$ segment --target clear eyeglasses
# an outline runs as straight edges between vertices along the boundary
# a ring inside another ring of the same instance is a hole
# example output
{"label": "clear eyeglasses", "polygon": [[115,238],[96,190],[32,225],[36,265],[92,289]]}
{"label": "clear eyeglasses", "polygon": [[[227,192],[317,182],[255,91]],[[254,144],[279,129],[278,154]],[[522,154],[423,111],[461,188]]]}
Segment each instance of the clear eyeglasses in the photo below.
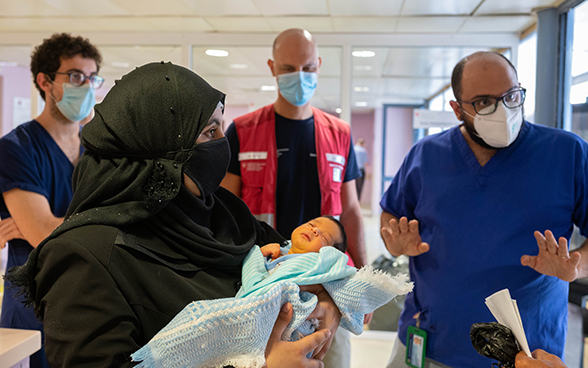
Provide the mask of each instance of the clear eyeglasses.
{"label": "clear eyeglasses", "polygon": [[[477,114],[482,115],[489,115],[495,112],[497,108],[499,102],[502,101],[506,107],[511,108],[516,108],[520,106],[524,103],[526,90],[525,88],[518,88],[509,91],[500,97],[487,97],[473,101],[469,101],[457,100],[461,103],[467,103],[472,105]],[[494,107],[490,109],[487,107]]]}
{"label": "clear eyeglasses", "polygon": [[64,75],[68,75],[70,80],[71,84],[77,87],[81,86],[88,80],[90,81],[90,85],[93,89],[97,89],[101,87],[104,82],[104,78],[98,75],[93,75],[87,76],[83,73],[79,71],[72,71],[70,72],[60,72],[48,73],[48,75],[55,75],[59,74]]}

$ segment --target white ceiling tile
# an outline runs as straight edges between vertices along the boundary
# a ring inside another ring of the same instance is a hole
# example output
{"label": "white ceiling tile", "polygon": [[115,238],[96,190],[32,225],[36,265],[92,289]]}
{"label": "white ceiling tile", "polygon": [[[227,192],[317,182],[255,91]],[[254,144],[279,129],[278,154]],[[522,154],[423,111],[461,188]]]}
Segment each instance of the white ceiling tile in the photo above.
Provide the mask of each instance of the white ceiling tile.
{"label": "white ceiling tile", "polygon": [[400,33],[453,33],[457,31],[463,23],[466,17],[458,16],[440,16],[436,17],[399,17],[396,31]]}
{"label": "white ceiling tile", "polygon": [[333,32],[333,28],[330,17],[268,17],[267,20],[275,32],[279,32],[291,28],[300,28],[308,30],[310,32]]}
{"label": "white ceiling tile", "polygon": [[515,32],[519,32],[527,28],[532,23],[534,18],[531,16],[477,16],[473,17],[469,17],[465,22],[463,26],[458,32],[463,33],[488,32],[493,33],[508,32],[510,33]]}
{"label": "white ceiling tile", "polygon": [[49,17],[45,18],[27,17],[20,17],[16,18],[9,18],[3,19],[0,23],[0,31],[15,31],[38,32],[51,32],[46,36],[50,37],[51,33],[60,32],[85,32],[99,29],[98,25],[93,19],[64,17]]}
{"label": "white ceiling tile", "polygon": [[205,20],[213,27],[215,31],[226,32],[271,32],[273,31],[266,19],[262,17],[206,17]]}
{"label": "white ceiling tile", "polygon": [[122,1],[117,1],[116,4],[122,9],[130,14],[139,15],[153,15],[157,16],[164,15],[177,15],[181,16],[190,15],[197,15],[194,10],[181,0],[167,0],[163,1],[159,0],[126,0]]}
{"label": "white ceiling tile", "polygon": [[264,15],[274,16],[285,15],[329,15],[328,11],[327,0],[299,0],[284,2],[273,0],[253,0],[260,12]]}
{"label": "white ceiling tile", "polygon": [[334,32],[342,32],[351,33],[355,32],[362,33],[370,32],[377,33],[393,33],[395,30],[398,18],[392,17],[332,17]]}
{"label": "white ceiling tile", "polygon": [[71,0],[61,0],[57,1],[49,0],[45,0],[45,2],[59,11],[64,15],[79,16],[97,16],[120,15],[128,15],[133,12],[126,10],[119,6],[115,0],[93,0],[89,1]]}
{"label": "white ceiling tile", "polygon": [[404,2],[401,14],[404,15],[468,15],[472,13],[478,5],[485,0],[445,0],[441,1],[437,0],[408,0]]}
{"label": "white ceiling tile", "polygon": [[182,0],[194,13],[200,16],[218,16],[237,15],[241,16],[248,15],[261,15],[260,11],[256,7],[252,0]]}
{"label": "white ceiling tile", "polygon": [[332,16],[398,16],[403,2],[403,0],[373,0],[369,1],[347,0],[328,0],[329,9]]}
{"label": "white ceiling tile", "polygon": [[0,16],[29,16],[33,15],[38,16],[42,16],[63,15],[63,12],[50,4],[42,0],[24,0],[20,1],[4,0],[0,0]]}
{"label": "white ceiling tile", "polygon": [[532,9],[538,7],[542,7],[560,3],[562,1],[546,0],[519,0],[515,1],[509,0],[485,0],[482,4],[476,11],[475,15],[488,14],[532,14]]}
{"label": "white ceiling tile", "polygon": [[150,22],[151,18],[147,17],[105,17],[103,18],[87,18],[86,21],[93,24],[95,30],[104,31],[153,31],[157,30]]}
{"label": "white ceiling tile", "polygon": [[20,18],[11,17],[13,18],[5,18],[0,21],[0,31],[26,31],[30,29],[34,31],[36,29],[32,29],[32,18],[24,18],[18,17]]}
{"label": "white ceiling tile", "polygon": [[157,30],[171,32],[191,32],[195,31],[199,32],[206,31],[212,31],[213,29],[203,18],[197,17],[149,17],[147,18],[139,18],[152,25]]}

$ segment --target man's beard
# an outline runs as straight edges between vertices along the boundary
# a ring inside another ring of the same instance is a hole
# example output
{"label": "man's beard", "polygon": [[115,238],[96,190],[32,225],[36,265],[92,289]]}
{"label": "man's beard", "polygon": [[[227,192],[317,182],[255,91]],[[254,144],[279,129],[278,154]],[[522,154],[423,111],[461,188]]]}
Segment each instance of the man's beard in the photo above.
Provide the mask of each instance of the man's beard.
{"label": "man's beard", "polygon": [[51,89],[49,99],[51,99],[51,102],[47,101],[47,99],[45,100],[46,104],[49,103],[49,108],[50,116],[55,120],[66,123],[71,123],[71,122],[68,118],[63,115],[57,106],[55,97],[54,96]]}
{"label": "man's beard", "polygon": [[480,137],[476,131],[474,125],[473,127],[473,122],[469,122],[464,119],[463,121],[463,125],[467,133],[472,141],[473,141],[480,146],[487,149],[497,149],[489,145]]}
{"label": "man's beard", "polygon": [[[491,149],[495,150],[500,148],[493,147],[487,144],[478,134],[475,128],[473,122],[473,118],[471,122],[465,119],[472,118],[464,114],[463,119],[463,125],[470,138],[477,144],[482,147],[487,149]],[[520,130],[522,130],[525,123],[524,112],[524,107],[521,107],[522,111],[521,110],[522,119],[521,128],[518,133],[520,136]],[[511,144],[518,139],[518,134],[517,137]],[[505,148],[507,147],[502,147]]]}

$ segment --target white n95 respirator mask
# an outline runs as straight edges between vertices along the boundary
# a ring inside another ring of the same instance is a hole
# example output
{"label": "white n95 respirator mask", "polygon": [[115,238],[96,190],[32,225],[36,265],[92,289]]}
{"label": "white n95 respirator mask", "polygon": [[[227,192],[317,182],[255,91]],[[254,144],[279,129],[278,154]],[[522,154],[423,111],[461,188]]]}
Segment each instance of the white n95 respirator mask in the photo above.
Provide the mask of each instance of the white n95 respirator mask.
{"label": "white n95 respirator mask", "polygon": [[[494,113],[487,115],[481,115],[479,113],[474,116],[471,115],[464,110],[464,112],[474,120],[473,124],[478,136],[487,144],[494,148],[501,148],[508,147],[517,137],[520,131],[523,122],[522,115],[522,106],[515,108],[507,108],[501,100],[498,104]],[[489,106],[479,112],[483,114],[486,111],[493,109],[495,106]]]}

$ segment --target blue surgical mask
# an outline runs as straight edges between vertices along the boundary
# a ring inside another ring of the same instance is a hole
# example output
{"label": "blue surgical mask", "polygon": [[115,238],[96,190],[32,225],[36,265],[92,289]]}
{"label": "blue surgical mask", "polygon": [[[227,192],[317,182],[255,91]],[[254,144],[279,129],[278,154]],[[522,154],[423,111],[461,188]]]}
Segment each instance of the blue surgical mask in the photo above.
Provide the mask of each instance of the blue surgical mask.
{"label": "blue surgical mask", "polygon": [[290,103],[295,106],[301,106],[306,104],[312,97],[316,89],[318,76],[317,73],[305,72],[294,72],[277,75],[280,94]]}
{"label": "blue surgical mask", "polygon": [[68,119],[73,122],[82,120],[89,115],[96,102],[95,99],[95,93],[94,89],[90,87],[90,84],[85,84],[79,87],[73,85],[68,83],[63,83],[63,96],[61,101],[55,103],[60,112]]}

